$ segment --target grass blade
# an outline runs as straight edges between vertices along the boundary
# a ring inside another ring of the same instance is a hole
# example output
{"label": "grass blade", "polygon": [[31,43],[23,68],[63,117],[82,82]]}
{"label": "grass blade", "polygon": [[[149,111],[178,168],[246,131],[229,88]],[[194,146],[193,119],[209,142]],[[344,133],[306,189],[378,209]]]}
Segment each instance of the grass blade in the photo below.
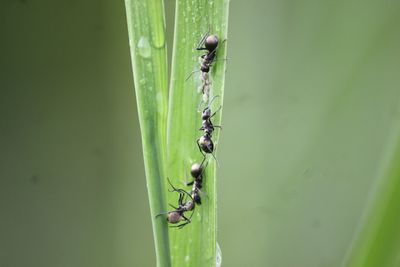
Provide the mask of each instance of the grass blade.
{"label": "grass blade", "polygon": [[165,220],[156,219],[155,215],[166,210],[164,189],[165,167],[165,162],[167,103],[168,94],[167,81],[167,67],[165,37],[165,23],[163,2],[160,0],[145,0],[141,1],[129,0],[125,1],[126,8],[131,54],[139,118],[142,138],[145,168],[150,207],[155,244],[157,261],[157,266],[170,266],[169,246],[168,239],[168,233]]}
{"label": "grass blade", "polygon": [[371,196],[366,216],[361,222],[362,228],[353,247],[349,252],[348,259],[344,266],[355,267],[394,266],[399,266],[400,262],[399,249],[400,251],[400,235],[398,229],[400,222],[400,215],[398,211],[398,204],[400,201],[400,141],[399,137],[400,129],[396,121],[388,143],[386,155],[384,155],[382,163],[382,169],[379,174],[380,178],[376,185],[376,189]]}
{"label": "grass blade", "polygon": [[[192,71],[199,69],[199,59],[200,53],[194,49],[201,38],[210,29],[210,34],[216,34],[220,40],[217,56],[218,60],[213,66],[211,71],[212,91],[211,95],[219,95],[219,99],[213,103],[212,110],[216,110],[222,104],[226,61],[226,42],[221,42],[227,38],[228,0],[208,1],[194,1],[176,0],[176,6],[175,31],[170,90],[167,146],[168,150],[168,175],[176,186],[183,187],[185,181],[189,181],[191,163],[202,161],[202,156],[197,146],[196,141],[202,133],[198,131],[201,125],[201,119],[198,110],[201,97],[196,88],[201,84],[197,74],[187,81],[184,81]],[[173,266],[216,266],[216,260],[216,170],[215,161],[210,160],[206,171],[203,189],[202,205],[196,208],[192,223],[188,226],[181,230],[171,229],[170,234],[170,241],[171,255]],[[213,121],[214,125],[220,125],[221,112],[218,112]],[[218,142],[219,130],[216,131],[212,138],[218,150]],[[176,203],[176,194],[169,193],[168,198],[170,203]]]}

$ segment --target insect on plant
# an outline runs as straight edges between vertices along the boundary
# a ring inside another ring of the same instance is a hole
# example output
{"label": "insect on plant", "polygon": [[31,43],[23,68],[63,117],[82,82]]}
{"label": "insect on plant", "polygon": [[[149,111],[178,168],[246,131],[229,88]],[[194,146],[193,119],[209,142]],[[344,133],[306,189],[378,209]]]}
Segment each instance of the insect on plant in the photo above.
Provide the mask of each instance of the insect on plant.
{"label": "insect on plant", "polygon": [[204,50],[208,52],[200,56],[200,70],[195,70],[188,76],[186,80],[188,80],[193,74],[197,72],[201,72],[200,76],[202,83],[201,89],[203,96],[203,102],[207,102],[210,92],[210,85],[209,72],[212,65],[216,60],[217,48],[219,44],[219,38],[215,35],[210,35],[208,31],[202,38],[196,47],[196,50],[200,51]]}
{"label": "insect on plant", "polygon": [[204,168],[203,166],[204,160],[201,164],[197,163],[194,163],[191,167],[191,174],[194,180],[191,182],[187,183],[187,185],[193,185],[192,188],[191,194],[192,198],[196,204],[200,205],[201,203],[201,197],[200,195],[201,191],[200,191],[202,187],[203,173],[206,166]]}
{"label": "insect on plant", "polygon": [[221,109],[221,105],[215,112],[211,114],[211,109],[210,107],[212,103],[218,96],[214,96],[211,100],[208,106],[203,110],[202,115],[202,126],[199,130],[203,131],[203,135],[199,138],[196,141],[200,151],[203,155],[204,156],[202,164],[203,164],[206,158],[206,154],[211,154],[214,158],[216,161],[216,158],[214,154],[213,155],[214,149],[214,144],[212,140],[212,135],[215,129],[213,128],[220,128],[221,130],[221,126],[215,125],[214,126],[211,120],[211,118]]}
{"label": "insect on plant", "polygon": [[[173,189],[168,191],[173,192],[178,192],[179,194],[178,203],[178,207],[172,206],[174,205],[168,204],[175,210],[171,211],[165,212],[156,215],[156,217],[167,214],[167,221],[172,224],[177,224],[183,221],[184,222],[178,225],[172,226],[169,227],[176,227],[180,229],[181,229],[185,226],[191,222],[191,219],[194,213],[195,206],[195,202],[190,194],[186,191],[185,190],[174,187],[169,179],[168,180],[169,183],[172,188]],[[192,212],[189,217],[189,218],[185,216],[185,213],[190,211]]]}
{"label": "insect on plant", "polygon": [[[229,0],[217,1],[200,0],[196,1],[176,1],[175,21],[172,58],[168,58],[167,47],[170,32],[166,31],[164,0],[125,0],[126,14],[138,112],[142,139],[146,178],[154,237],[157,266],[213,266],[216,261],[216,219],[217,215],[216,202],[216,166],[212,164],[205,165],[211,156],[206,154],[203,163],[196,166],[207,170],[207,175],[193,174],[193,186],[179,185],[172,181],[176,187],[168,186],[167,177],[182,177],[193,162],[183,168],[181,163],[193,158],[200,164],[203,160],[195,144],[196,139],[206,133],[206,140],[200,142],[205,150],[215,152],[214,141],[217,145],[218,135],[212,123],[219,124],[220,112],[211,118],[211,125],[208,120],[202,125],[199,117],[214,95],[221,95],[221,101],[224,93],[226,62],[216,63],[221,59],[225,58],[227,53],[226,45],[222,40],[227,38]],[[196,80],[191,83],[185,83],[188,74],[197,69]],[[171,227],[182,228],[189,224],[192,231],[170,231]],[[207,32],[206,25],[215,25],[215,29]],[[207,138],[213,141],[212,148],[206,145]],[[203,196],[203,191],[207,191],[207,200]],[[168,62],[172,62],[170,71],[168,71]],[[187,257],[187,248],[190,248],[190,257]],[[217,109],[211,108],[209,116]],[[203,210],[195,207],[201,203]],[[187,242],[187,233],[189,235],[191,242]],[[195,133],[202,126],[201,132]],[[168,201],[170,195],[173,200]],[[172,190],[169,194],[167,189]]]}

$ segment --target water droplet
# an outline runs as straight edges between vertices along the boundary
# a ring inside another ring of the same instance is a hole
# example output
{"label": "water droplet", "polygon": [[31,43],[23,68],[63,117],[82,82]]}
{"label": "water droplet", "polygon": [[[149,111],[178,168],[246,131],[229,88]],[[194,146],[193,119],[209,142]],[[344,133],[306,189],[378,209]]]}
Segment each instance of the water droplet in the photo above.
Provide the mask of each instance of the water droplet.
{"label": "water droplet", "polygon": [[158,105],[162,105],[163,103],[163,98],[161,93],[159,91],[156,95],[156,100]]}
{"label": "water droplet", "polygon": [[151,55],[151,48],[149,42],[146,38],[142,36],[139,40],[138,44],[137,45],[139,52],[140,56],[141,56],[145,58],[149,58]]}
{"label": "water droplet", "polygon": [[189,254],[188,256],[187,254],[185,257],[185,262],[189,262],[190,258]]}
{"label": "water droplet", "polygon": [[218,243],[217,241],[216,248],[216,267],[221,267],[222,261],[222,252]]}

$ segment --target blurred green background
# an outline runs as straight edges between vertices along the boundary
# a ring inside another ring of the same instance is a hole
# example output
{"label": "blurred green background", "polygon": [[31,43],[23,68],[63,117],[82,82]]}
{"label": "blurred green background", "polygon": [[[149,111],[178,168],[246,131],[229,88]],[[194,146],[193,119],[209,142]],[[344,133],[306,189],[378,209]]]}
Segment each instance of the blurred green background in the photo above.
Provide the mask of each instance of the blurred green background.
{"label": "blurred green background", "polygon": [[[329,1],[231,0],[228,48],[228,64],[223,123],[218,155],[220,166],[218,171],[219,241],[223,255],[223,266],[326,267],[342,266],[347,253],[361,228],[363,217],[378,183],[386,157],[391,151],[400,123],[400,28],[400,1]],[[0,267],[66,267],[155,266],[155,260],[129,51],[124,5],[123,1],[99,1],[1,0],[0,9]],[[166,0],[169,40],[171,44],[174,1]]]}

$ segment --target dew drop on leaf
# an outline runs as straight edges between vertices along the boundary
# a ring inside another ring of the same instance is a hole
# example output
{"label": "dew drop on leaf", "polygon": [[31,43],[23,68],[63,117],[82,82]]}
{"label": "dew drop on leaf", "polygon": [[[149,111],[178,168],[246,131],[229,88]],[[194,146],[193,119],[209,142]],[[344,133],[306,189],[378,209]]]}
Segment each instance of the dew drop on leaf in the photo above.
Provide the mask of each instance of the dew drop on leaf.
{"label": "dew drop on leaf", "polygon": [[216,248],[216,267],[221,267],[222,261],[222,252],[218,243],[217,241]]}
{"label": "dew drop on leaf", "polygon": [[140,56],[144,58],[149,58],[151,55],[151,50],[149,42],[146,37],[144,37],[142,36],[139,40],[137,45]]}

